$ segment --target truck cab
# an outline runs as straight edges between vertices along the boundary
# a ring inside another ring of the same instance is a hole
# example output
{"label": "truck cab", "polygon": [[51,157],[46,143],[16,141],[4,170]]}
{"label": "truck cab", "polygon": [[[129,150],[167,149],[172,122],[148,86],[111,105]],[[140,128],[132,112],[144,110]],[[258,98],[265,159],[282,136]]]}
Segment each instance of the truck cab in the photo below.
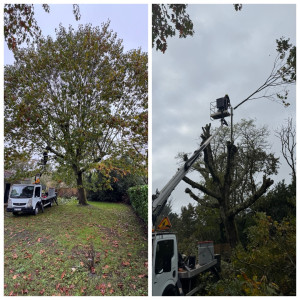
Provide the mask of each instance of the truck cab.
{"label": "truck cab", "polygon": [[152,261],[153,264],[152,269],[152,292],[153,296],[169,296],[178,294],[178,290],[176,285],[178,280],[178,256],[177,241],[175,233],[162,232],[157,233],[153,233],[152,238],[152,252],[153,256]]}
{"label": "truck cab", "polygon": [[42,187],[41,185],[31,184],[15,184],[11,186],[8,201],[7,212],[11,212],[16,215],[20,212],[27,213],[32,213],[37,214],[42,205],[41,203]]}

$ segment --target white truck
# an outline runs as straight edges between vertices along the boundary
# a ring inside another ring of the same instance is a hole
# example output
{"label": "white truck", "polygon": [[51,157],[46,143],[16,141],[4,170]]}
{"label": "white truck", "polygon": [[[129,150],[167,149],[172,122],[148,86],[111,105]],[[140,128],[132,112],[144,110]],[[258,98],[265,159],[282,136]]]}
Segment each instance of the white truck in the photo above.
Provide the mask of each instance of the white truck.
{"label": "white truck", "polygon": [[58,205],[57,201],[57,197],[55,192],[55,188],[49,188],[48,193],[42,193],[42,186],[39,184],[13,184],[10,189],[7,208],[7,212],[11,212],[15,215],[22,213],[31,213],[37,215],[40,211],[44,212],[44,207],[48,206],[52,206],[54,202]]}
{"label": "white truck", "polygon": [[[201,287],[197,282],[197,278],[200,273],[208,270],[217,271],[220,269],[220,254],[214,254],[213,246],[213,242],[201,242],[198,246],[198,264],[193,257],[193,263],[184,261],[178,252],[177,239],[176,234],[168,231],[158,231],[153,227],[152,234],[152,296],[174,296],[178,295],[183,296],[187,296],[194,295]],[[231,115],[227,110],[230,105],[229,97],[227,95],[223,98],[217,99],[217,111],[210,115],[212,119],[221,119],[221,127],[201,145],[177,172],[167,184],[163,188],[160,192],[157,191],[152,200],[152,223],[155,224],[158,217],[166,204],[169,197],[174,189],[188,172],[199,157],[201,153],[210,143],[213,137],[217,135],[223,124],[228,125],[223,118]]]}

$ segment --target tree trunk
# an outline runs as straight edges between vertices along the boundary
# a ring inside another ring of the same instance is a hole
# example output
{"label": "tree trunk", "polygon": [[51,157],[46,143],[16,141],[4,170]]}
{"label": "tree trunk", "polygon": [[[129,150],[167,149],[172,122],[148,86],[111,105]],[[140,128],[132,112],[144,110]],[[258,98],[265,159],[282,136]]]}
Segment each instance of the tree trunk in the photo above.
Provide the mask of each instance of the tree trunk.
{"label": "tree trunk", "polygon": [[77,173],[77,183],[78,195],[79,205],[88,205],[87,201],[86,194],[85,190],[83,186],[83,180],[82,173]]}
{"label": "tree trunk", "polygon": [[234,216],[228,216],[224,211],[222,208],[220,211],[222,220],[225,228],[225,230],[227,241],[232,249],[238,244],[239,240],[238,234],[234,218]]}

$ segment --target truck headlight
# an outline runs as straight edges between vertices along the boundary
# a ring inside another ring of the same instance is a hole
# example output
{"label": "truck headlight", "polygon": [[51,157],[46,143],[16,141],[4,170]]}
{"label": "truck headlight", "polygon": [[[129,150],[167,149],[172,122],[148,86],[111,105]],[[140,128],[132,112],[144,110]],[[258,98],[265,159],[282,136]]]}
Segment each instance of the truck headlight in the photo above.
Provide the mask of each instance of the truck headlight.
{"label": "truck headlight", "polygon": [[9,197],[8,202],[8,206],[6,207],[11,208],[12,208],[12,201]]}
{"label": "truck headlight", "polygon": [[27,207],[32,207],[32,198],[29,198],[27,205]]}

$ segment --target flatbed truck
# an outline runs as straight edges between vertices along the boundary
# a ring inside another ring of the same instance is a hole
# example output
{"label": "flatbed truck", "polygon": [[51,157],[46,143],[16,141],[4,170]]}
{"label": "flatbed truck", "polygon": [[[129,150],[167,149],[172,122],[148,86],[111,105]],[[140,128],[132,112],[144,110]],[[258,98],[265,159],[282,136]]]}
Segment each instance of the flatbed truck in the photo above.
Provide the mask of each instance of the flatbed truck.
{"label": "flatbed truck", "polygon": [[48,206],[52,206],[54,202],[58,205],[56,191],[55,193],[55,188],[49,188],[48,192],[44,194],[42,192],[42,185],[38,184],[13,184],[10,189],[7,208],[7,212],[11,212],[15,215],[22,213],[28,213],[36,215],[41,211],[44,212],[44,208]]}

